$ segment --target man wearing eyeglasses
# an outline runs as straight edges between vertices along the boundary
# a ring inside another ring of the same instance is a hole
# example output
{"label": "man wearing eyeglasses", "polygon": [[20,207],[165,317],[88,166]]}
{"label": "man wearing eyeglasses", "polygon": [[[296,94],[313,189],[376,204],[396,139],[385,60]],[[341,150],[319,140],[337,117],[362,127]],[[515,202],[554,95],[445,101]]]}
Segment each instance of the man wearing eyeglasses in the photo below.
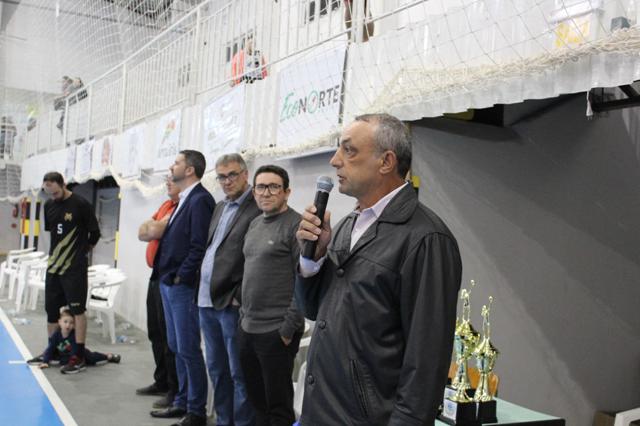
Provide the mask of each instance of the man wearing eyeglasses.
{"label": "man wearing eyeglasses", "polygon": [[214,391],[214,402],[217,425],[252,425],[254,418],[253,409],[247,398],[244,380],[238,357],[236,338],[244,263],[242,249],[248,227],[252,220],[260,214],[249,183],[247,165],[240,154],[226,154],[217,159],[215,168],[217,180],[226,196],[224,201],[216,205],[208,232],[208,246],[201,266],[198,293],[198,301],[200,324],[205,343],[206,364]]}
{"label": "man wearing eyeglasses", "polygon": [[283,168],[273,165],[259,167],[255,174],[253,190],[259,209],[264,213],[252,221],[247,233],[243,250],[245,259],[240,326],[238,332],[238,346],[249,398],[255,409],[257,426],[291,425],[295,420],[293,408],[293,387],[292,380],[293,364],[304,328],[304,320],[294,301],[294,279],[300,250],[295,235],[302,216],[286,204],[290,193],[288,173]]}

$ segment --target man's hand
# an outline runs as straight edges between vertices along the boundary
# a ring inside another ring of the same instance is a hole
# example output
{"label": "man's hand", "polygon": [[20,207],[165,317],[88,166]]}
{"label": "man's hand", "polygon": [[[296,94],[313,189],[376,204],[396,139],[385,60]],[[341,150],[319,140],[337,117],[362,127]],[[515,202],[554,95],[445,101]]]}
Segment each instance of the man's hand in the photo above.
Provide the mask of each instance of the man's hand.
{"label": "man's hand", "polygon": [[289,346],[292,340],[291,338],[287,338],[282,336],[280,336],[282,341],[283,342],[285,346]]}
{"label": "man's hand", "polygon": [[49,368],[49,365],[50,364],[42,362],[44,363],[41,363],[37,366],[41,369]]}
{"label": "man's hand", "polygon": [[304,248],[305,241],[317,241],[316,250],[313,261],[316,261],[326,255],[327,247],[331,239],[330,212],[326,210],[324,219],[322,222],[322,227],[320,227],[321,220],[315,215],[317,210],[314,205],[309,205],[302,214],[302,218],[296,235],[302,251]]}
{"label": "man's hand", "polygon": [[153,240],[157,240],[161,239],[167,226],[168,226],[170,215],[166,215],[165,217],[159,220],[155,220],[151,219],[144,222],[140,227],[138,233],[138,240],[148,242]]}

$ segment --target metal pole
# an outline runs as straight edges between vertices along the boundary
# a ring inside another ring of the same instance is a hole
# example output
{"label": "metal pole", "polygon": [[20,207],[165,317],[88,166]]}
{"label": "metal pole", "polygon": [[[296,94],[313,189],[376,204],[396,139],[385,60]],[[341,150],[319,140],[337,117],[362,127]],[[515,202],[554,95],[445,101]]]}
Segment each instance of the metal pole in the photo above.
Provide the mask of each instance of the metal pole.
{"label": "metal pole", "polygon": [[90,137],[91,133],[91,127],[92,105],[93,101],[92,90],[93,86],[91,85],[86,88],[86,89],[88,100],[87,113],[87,117],[86,134],[85,141],[88,141]]}
{"label": "metal pole", "polygon": [[65,100],[64,118],[63,121],[63,146],[67,146],[68,121],[69,111],[69,99],[68,96]]}
{"label": "metal pole", "polygon": [[127,82],[127,65],[125,62],[122,66],[122,89],[119,116],[118,128],[118,132],[121,133],[124,131],[125,117],[126,100]]}

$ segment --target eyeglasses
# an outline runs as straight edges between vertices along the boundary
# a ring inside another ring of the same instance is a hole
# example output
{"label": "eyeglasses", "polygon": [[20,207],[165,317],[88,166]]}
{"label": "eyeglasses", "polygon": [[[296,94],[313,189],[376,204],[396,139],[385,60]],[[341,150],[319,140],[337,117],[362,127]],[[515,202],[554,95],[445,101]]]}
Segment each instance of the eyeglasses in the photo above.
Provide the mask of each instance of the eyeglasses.
{"label": "eyeglasses", "polygon": [[256,194],[261,195],[263,195],[268,188],[270,194],[272,195],[276,195],[280,193],[283,187],[282,185],[274,183],[272,183],[267,185],[263,184],[259,184],[255,185],[254,189]]}
{"label": "eyeglasses", "polygon": [[216,177],[216,179],[219,183],[223,183],[228,180],[231,182],[235,181],[241,173],[237,172],[231,172],[227,175],[219,174]]}

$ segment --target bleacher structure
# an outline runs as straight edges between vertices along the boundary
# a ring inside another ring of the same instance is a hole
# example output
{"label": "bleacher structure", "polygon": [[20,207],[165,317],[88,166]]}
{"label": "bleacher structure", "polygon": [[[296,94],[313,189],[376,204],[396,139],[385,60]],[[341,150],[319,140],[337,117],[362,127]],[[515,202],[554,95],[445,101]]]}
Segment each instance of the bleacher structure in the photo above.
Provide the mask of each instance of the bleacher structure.
{"label": "bleacher structure", "polygon": [[[17,126],[16,149],[0,163],[0,198],[12,200],[39,188],[42,174],[51,169],[65,170],[66,179],[80,182],[110,174],[123,186],[136,186],[145,196],[164,190],[149,184],[143,175],[164,173],[180,147],[203,150],[210,164],[221,152],[242,151],[247,157],[300,155],[332,148],[342,125],[361,113],[387,111],[406,121],[479,108],[588,91],[592,88],[627,85],[638,79],[640,68],[640,29],[637,25],[640,8],[635,0],[374,0],[353,2],[350,25],[345,23],[346,2],[335,0],[224,1],[220,0],[152,2],[163,6],[149,9],[149,2],[130,0],[120,2],[63,0],[54,7],[44,0],[32,0],[19,3],[13,14],[32,18],[26,33],[51,38],[49,46],[57,50],[27,57],[38,70],[30,87],[11,87],[15,74],[8,73],[3,83],[2,116],[12,115]],[[233,84],[232,62],[249,37],[264,58],[266,78],[250,83]],[[64,98],[59,98],[59,78],[64,74],[83,77],[84,84]],[[3,66],[8,70],[11,52],[8,48]],[[18,43],[5,33],[4,44]],[[212,178],[204,180],[209,187],[216,186]]]}

